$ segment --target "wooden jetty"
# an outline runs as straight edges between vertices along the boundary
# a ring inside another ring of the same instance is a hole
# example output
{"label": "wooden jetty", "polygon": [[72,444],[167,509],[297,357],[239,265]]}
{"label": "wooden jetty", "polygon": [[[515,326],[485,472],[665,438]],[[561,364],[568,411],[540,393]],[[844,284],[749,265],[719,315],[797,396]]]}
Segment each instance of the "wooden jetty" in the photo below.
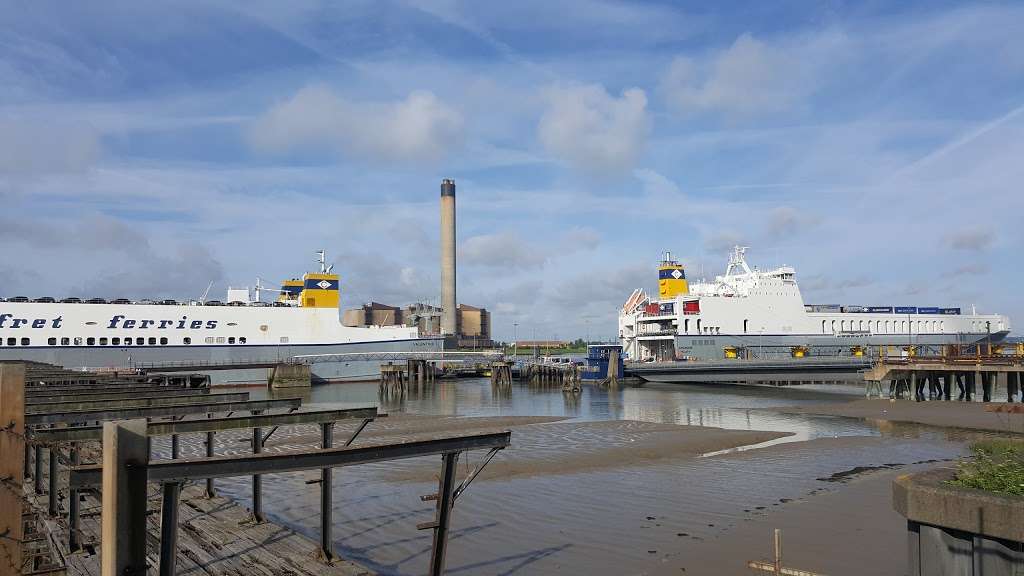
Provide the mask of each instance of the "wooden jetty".
{"label": "wooden jetty", "polygon": [[563,391],[577,393],[582,391],[581,378],[581,367],[574,363],[527,362],[520,369],[521,379],[527,381],[530,385],[541,386],[561,386]]}
{"label": "wooden jetty", "polygon": [[[0,430],[0,475],[7,490],[0,489],[0,554],[0,574],[141,574],[151,571],[171,576],[179,569],[199,569],[208,574],[369,574],[365,569],[337,558],[332,545],[332,468],[430,455],[441,456],[442,464],[438,493],[428,498],[437,502],[436,519],[418,527],[435,532],[429,574],[442,574],[452,509],[457,499],[496,453],[509,445],[509,431],[370,446],[352,446],[361,431],[380,415],[375,407],[340,410],[301,411],[301,399],[248,400],[247,393],[215,394],[204,388],[191,388],[191,380],[161,380],[158,386],[139,378],[119,380],[91,373],[68,374],[63,369],[34,364],[0,363],[0,420],[9,423]],[[264,521],[261,475],[298,470],[320,470],[321,536],[319,545],[294,532]],[[267,441],[281,426],[314,425],[320,428],[320,443],[308,447],[292,446],[283,451],[263,451]],[[214,478],[252,476],[250,510],[216,496]],[[229,430],[251,430],[252,455],[217,456],[216,433]],[[456,468],[461,452],[485,448],[489,454],[458,484]],[[181,459],[179,438],[183,434],[205,434],[203,458]],[[170,436],[170,460],[152,460],[152,440],[156,436]],[[347,438],[335,442],[335,423],[348,420],[359,423]],[[131,393],[137,386],[147,388],[143,396]],[[426,370],[416,366],[425,381]]]}
{"label": "wooden jetty", "polygon": [[1024,384],[1024,356],[995,354],[988,349],[982,354],[983,346],[972,346],[974,355],[966,354],[959,347],[947,347],[943,354],[934,356],[880,356],[870,368],[863,371],[867,395],[883,396],[883,383],[889,383],[888,395],[892,398],[911,397],[919,402],[927,398],[951,400],[955,387],[959,400],[974,401],[979,384],[982,390],[981,401],[988,402],[993,400],[996,391],[1001,385],[1005,391],[1006,402],[1015,402]]}

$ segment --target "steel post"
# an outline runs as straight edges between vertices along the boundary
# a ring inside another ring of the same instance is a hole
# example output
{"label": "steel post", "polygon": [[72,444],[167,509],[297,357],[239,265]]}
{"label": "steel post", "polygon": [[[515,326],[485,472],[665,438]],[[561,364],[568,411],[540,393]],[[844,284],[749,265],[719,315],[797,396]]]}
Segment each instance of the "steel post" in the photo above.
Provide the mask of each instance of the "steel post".
{"label": "steel post", "polygon": [[[212,458],[215,454],[215,431],[210,431],[206,433],[206,458]],[[216,496],[213,478],[206,478],[206,495],[208,498],[212,498]]]}
{"label": "steel post", "polygon": [[48,485],[48,514],[52,517],[57,516],[57,498],[58,492],[57,488],[58,472],[58,446],[50,446],[48,449],[49,462]]}
{"label": "steel post", "polygon": [[176,567],[177,534],[178,522],[178,511],[181,483],[177,482],[169,482],[162,485],[161,536],[160,547],[159,576],[174,576]]}
{"label": "steel post", "polygon": [[[261,523],[265,520],[262,510],[262,504],[261,475],[255,473],[252,477],[252,512],[254,521]],[[253,454],[260,454],[262,451],[263,443],[262,428],[255,426],[252,430],[252,442]],[[254,411],[253,416],[259,413]]]}
{"label": "steel post", "polygon": [[38,444],[34,446],[34,470],[33,474],[34,484],[34,489],[36,494],[42,494],[43,490],[42,459],[42,446]]}
{"label": "steel post", "polygon": [[171,434],[171,459],[178,459],[180,455],[180,440],[178,434]]}
{"label": "steel post", "polygon": [[431,557],[429,575],[434,576],[439,576],[444,573],[447,542],[454,497],[455,477],[459,452],[450,452],[442,455],[443,465],[439,488],[438,505]]}
{"label": "steel post", "polygon": [[[69,488],[68,518],[69,532],[68,542],[70,551],[75,552],[81,548],[80,540],[80,498],[78,489]],[[80,460],[79,449],[77,443],[72,443],[69,454],[70,465],[73,467],[78,465]]]}
{"label": "steel post", "polygon": [[[335,556],[333,551],[332,536],[332,470],[329,466],[321,469],[321,548],[320,552],[322,559],[328,562],[332,561]],[[322,443],[322,449],[331,449],[333,442],[333,422],[321,423]]]}

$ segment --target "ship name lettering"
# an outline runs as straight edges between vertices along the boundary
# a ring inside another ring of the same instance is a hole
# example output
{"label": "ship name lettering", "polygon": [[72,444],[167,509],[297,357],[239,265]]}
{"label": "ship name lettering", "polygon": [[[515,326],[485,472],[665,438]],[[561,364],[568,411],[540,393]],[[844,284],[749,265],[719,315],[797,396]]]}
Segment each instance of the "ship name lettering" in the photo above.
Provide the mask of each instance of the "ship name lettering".
{"label": "ship name lettering", "polygon": [[15,318],[11,313],[0,314],[0,328],[10,328],[15,329],[23,327],[30,327],[34,329],[39,329],[46,328],[48,324],[53,328],[61,328],[62,316],[50,319],[40,318],[29,319],[23,318]]}
{"label": "ship name lettering", "polygon": [[130,329],[135,328],[144,329],[148,328],[165,329],[171,328],[178,329],[184,329],[187,327],[191,329],[216,329],[218,321],[214,320],[203,321],[201,320],[189,320],[187,316],[182,316],[180,320],[162,319],[158,320],[148,319],[130,319],[123,315],[115,315],[110,320],[108,324],[108,329],[119,329],[117,328]]}

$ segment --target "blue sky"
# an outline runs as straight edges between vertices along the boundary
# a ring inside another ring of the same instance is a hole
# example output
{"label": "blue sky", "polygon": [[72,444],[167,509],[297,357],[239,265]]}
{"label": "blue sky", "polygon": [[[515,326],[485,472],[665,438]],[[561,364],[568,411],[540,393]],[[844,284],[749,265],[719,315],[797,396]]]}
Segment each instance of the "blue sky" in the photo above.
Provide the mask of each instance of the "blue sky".
{"label": "blue sky", "polygon": [[690,278],[722,272],[729,245],[746,244],[752,264],[794,264],[807,302],[962,306],[1024,318],[1020,247],[1024,238],[1024,5],[996,3],[910,2],[632,3],[584,0],[557,2],[307,2],[0,2],[0,294],[196,298],[212,280],[215,293],[262,278],[268,284],[311,268],[315,249],[326,248],[340,270],[346,307],[372,299],[396,304],[438,296],[438,196],[441,177],[458,181],[459,300],[493,310],[495,336],[546,337],[609,336],[615,332],[615,312],[634,287],[654,287],[659,253],[669,249],[687,264]]}

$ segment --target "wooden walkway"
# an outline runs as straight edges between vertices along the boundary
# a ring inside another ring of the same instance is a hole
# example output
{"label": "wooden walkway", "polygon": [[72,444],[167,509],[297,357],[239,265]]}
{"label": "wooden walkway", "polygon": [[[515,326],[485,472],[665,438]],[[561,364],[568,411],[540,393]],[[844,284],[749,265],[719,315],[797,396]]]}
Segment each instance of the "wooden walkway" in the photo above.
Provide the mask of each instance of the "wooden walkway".
{"label": "wooden walkway", "polygon": [[[369,576],[373,573],[354,563],[339,560],[328,565],[318,559],[319,544],[292,530],[270,522],[252,523],[250,510],[225,497],[206,498],[202,485],[189,485],[182,490],[179,519],[177,575],[284,576]],[[66,536],[66,500],[62,500],[61,516],[46,520],[53,551],[66,566],[67,574],[96,576],[100,574],[99,540],[100,528],[100,502],[95,494],[83,495],[81,511],[82,552],[68,553]],[[156,574],[159,563],[161,494],[158,485],[152,484],[149,490],[147,529],[147,557],[150,574]],[[37,497],[37,506],[46,509],[46,495]]]}

